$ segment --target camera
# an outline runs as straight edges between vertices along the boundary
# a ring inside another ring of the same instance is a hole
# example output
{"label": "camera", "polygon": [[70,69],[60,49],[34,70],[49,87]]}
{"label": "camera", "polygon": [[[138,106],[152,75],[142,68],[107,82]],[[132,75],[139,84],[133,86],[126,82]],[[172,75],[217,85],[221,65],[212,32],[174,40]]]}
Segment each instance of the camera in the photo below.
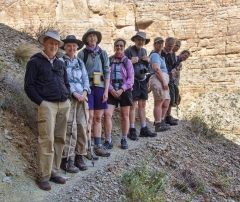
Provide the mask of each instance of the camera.
{"label": "camera", "polygon": [[140,70],[141,75],[142,74],[144,74],[148,73],[148,69],[146,68],[144,68]]}

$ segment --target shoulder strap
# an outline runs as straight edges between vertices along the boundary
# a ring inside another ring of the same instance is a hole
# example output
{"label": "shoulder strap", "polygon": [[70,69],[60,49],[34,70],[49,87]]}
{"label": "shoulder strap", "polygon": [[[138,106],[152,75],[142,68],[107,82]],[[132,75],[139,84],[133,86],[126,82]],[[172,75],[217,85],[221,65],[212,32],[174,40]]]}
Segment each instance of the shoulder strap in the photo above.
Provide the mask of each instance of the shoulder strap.
{"label": "shoulder strap", "polygon": [[83,52],[84,55],[83,60],[84,64],[86,64],[88,58],[88,54],[89,54],[87,49],[85,48],[84,47]]}
{"label": "shoulder strap", "polygon": [[109,63],[110,68],[112,64],[116,63],[120,63],[121,65],[121,62],[126,70],[127,70],[127,67],[128,59],[126,56],[123,61],[119,62],[114,62],[113,59],[114,61],[113,56],[110,56],[109,59],[110,65]]}
{"label": "shoulder strap", "polygon": [[102,68],[104,68],[104,59],[102,54],[103,52],[101,48],[99,48],[99,53],[102,65]]}

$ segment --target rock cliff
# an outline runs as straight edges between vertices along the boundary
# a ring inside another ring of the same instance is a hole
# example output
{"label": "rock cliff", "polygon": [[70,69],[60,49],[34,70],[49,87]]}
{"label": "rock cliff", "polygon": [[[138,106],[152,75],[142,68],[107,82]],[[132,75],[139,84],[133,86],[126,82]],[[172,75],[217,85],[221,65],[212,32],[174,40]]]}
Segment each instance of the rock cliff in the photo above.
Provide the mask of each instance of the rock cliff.
{"label": "rock cliff", "polygon": [[[191,58],[184,63],[181,77],[182,111],[185,116],[189,112],[193,113],[196,108],[205,113],[210,117],[222,116],[225,121],[223,130],[232,130],[235,134],[240,134],[240,128],[237,121],[240,117],[238,111],[239,107],[240,83],[239,71],[240,63],[240,25],[239,21],[240,15],[240,0],[207,0],[203,1],[197,0],[155,0],[143,1],[129,0],[125,1],[105,0],[58,0],[48,1],[44,0],[40,1],[36,0],[0,0],[0,16],[1,22],[17,30],[29,33],[33,35],[41,28],[52,26],[56,26],[67,34],[74,34],[81,38],[88,28],[92,27],[102,32],[103,38],[101,45],[110,55],[113,51],[113,40],[119,37],[127,39],[128,45],[132,45],[130,38],[139,30],[145,31],[151,40],[157,36],[166,37],[171,36],[180,39],[182,42],[181,50],[187,49],[191,51]],[[152,48],[152,42],[147,47],[149,52]]]}

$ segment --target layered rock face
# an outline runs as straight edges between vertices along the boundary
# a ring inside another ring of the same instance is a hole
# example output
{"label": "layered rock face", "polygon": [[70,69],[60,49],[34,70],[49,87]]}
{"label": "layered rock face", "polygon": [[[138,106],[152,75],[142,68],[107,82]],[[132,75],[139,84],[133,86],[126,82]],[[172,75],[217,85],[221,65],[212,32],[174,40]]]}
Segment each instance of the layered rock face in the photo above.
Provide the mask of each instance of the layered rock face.
{"label": "layered rock face", "polygon": [[151,41],[146,47],[149,52],[152,48],[152,42],[155,37],[160,36],[164,38],[171,36],[181,40],[182,44],[180,51],[186,49],[191,50],[191,57],[183,65],[183,69],[181,75],[182,115],[193,114],[197,109],[211,118],[223,116],[224,123],[218,123],[223,125],[224,130],[230,130],[240,135],[240,129],[238,122],[240,118],[238,111],[240,106],[238,98],[240,94],[240,79],[239,75],[240,59],[240,1],[236,0],[207,0],[203,1],[197,0],[163,0],[139,1],[129,0],[125,1],[97,0],[68,0],[48,1],[44,0],[40,1],[36,0],[2,0],[0,3],[0,16],[1,22],[17,30],[26,31],[32,34],[38,32],[40,27],[56,26],[66,34],[73,34],[81,38],[84,33],[91,27],[102,32],[103,38],[100,46],[107,51],[109,55],[113,53],[113,40],[119,37],[125,38],[130,46],[133,44],[130,39],[138,30],[145,31]]}

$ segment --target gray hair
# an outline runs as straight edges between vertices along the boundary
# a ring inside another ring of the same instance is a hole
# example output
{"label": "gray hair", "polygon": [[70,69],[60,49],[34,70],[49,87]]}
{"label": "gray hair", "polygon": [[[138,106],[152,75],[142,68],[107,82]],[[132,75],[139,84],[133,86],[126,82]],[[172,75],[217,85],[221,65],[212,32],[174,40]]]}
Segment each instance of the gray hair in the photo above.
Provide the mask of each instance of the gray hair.
{"label": "gray hair", "polygon": [[175,43],[175,39],[173,37],[169,37],[165,40],[165,44],[171,43],[171,42]]}

